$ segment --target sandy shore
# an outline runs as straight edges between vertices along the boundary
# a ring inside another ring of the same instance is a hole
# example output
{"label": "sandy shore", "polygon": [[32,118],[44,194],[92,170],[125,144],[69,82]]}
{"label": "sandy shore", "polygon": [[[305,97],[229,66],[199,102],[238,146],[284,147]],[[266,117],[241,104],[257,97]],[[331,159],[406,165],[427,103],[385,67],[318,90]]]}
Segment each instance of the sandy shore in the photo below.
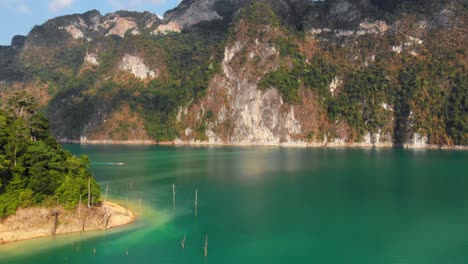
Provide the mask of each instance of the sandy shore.
{"label": "sandy shore", "polygon": [[103,202],[98,206],[90,208],[83,206],[79,209],[69,211],[65,210],[61,207],[47,208],[34,207],[18,209],[15,215],[9,216],[0,223],[0,245],[17,241],[43,237],[52,237],[52,232],[55,225],[55,216],[54,212],[59,212],[58,217],[58,224],[54,234],[58,235],[77,232],[82,232],[84,222],[84,231],[97,230],[102,230],[125,225],[132,223],[137,218],[133,212],[118,204],[110,202]]}

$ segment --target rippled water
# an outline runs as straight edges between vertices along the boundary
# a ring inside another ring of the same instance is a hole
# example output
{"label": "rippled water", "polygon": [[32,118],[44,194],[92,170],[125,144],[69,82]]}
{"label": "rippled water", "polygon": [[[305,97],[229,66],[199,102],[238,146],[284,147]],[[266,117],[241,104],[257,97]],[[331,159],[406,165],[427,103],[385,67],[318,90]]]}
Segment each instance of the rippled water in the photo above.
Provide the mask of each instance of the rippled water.
{"label": "rippled water", "polygon": [[[353,264],[382,263],[395,264],[468,263],[468,152],[436,151],[352,149],[250,148],[221,148],[92,146],[66,145],[74,154],[88,154],[93,162],[91,169],[103,188],[108,185],[112,197],[123,202],[128,198],[132,209],[139,213],[139,198],[142,202],[141,215],[136,224],[106,232],[89,232],[81,236],[77,234],[51,239],[47,238],[0,246],[0,263],[270,263],[349,263]],[[195,187],[199,192],[198,217],[194,216],[194,203]],[[203,257],[204,236],[208,235],[208,257]],[[172,198],[172,184],[176,184],[176,201],[174,210]],[[187,239],[185,249],[181,249],[180,242],[185,233]],[[125,162],[126,166],[115,166],[114,162]]]}

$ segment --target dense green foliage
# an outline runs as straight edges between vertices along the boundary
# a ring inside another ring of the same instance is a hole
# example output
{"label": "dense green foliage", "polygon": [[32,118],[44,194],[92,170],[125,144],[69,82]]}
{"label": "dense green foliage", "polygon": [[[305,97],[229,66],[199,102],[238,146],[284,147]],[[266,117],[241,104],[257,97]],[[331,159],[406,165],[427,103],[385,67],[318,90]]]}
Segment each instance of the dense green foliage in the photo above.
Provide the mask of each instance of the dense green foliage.
{"label": "dense green foliage", "polygon": [[382,104],[388,104],[388,98],[389,86],[384,74],[380,69],[371,67],[353,72],[348,76],[343,91],[334,98],[330,99],[328,106],[328,114],[334,119],[339,116],[345,119],[350,126],[356,129],[359,135],[363,135],[366,132],[376,133],[380,129],[382,129],[389,124],[388,111],[382,107]]}
{"label": "dense green foliage", "polygon": [[[241,9],[239,13],[236,18],[238,20],[247,19],[250,21],[255,22],[256,25],[267,25],[271,26],[276,27],[281,25],[281,20],[277,15],[272,8],[271,4],[266,1],[257,1],[259,2],[254,2],[246,8]],[[253,27],[251,30],[255,30]]]}
{"label": "dense green foliage", "polygon": [[467,76],[460,72],[454,76],[450,78],[453,85],[450,92],[446,103],[444,106],[444,116],[446,119],[446,130],[447,132],[457,144],[468,145],[468,85],[468,80]]}
{"label": "dense green foliage", "polygon": [[37,112],[37,106],[33,98],[23,93],[17,93],[8,100],[0,111],[0,218],[7,216],[15,212],[18,207],[26,207],[39,204],[46,205],[63,204],[67,209],[76,206],[81,196],[87,204],[88,180],[91,179],[91,189],[92,203],[98,202],[100,193],[99,187],[87,169],[89,161],[86,156],[80,157],[73,156],[62,148],[50,134],[47,120],[41,113]]}
{"label": "dense green foliage", "polygon": [[300,56],[294,59],[294,65],[291,70],[286,66],[281,67],[276,71],[267,74],[262,80],[259,87],[265,89],[265,88],[274,87],[281,93],[285,102],[290,103],[299,103],[298,91],[300,87],[306,87],[315,89],[320,95],[327,99],[331,97],[331,93],[329,92],[328,87],[331,82],[336,75],[336,69],[322,58],[318,56],[313,59],[310,63],[305,63],[305,59]]}

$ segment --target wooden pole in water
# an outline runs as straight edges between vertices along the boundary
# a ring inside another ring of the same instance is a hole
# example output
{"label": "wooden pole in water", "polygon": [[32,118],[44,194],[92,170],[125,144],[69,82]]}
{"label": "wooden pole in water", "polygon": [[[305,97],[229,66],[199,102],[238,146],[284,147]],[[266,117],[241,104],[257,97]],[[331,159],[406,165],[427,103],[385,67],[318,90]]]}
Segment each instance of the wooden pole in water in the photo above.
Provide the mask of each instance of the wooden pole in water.
{"label": "wooden pole in water", "polygon": [[186,237],[185,233],[183,239],[181,242],[181,246],[184,250],[185,247],[185,243]]}
{"label": "wooden pole in water", "polygon": [[126,248],[126,256],[128,256],[128,248]]}
{"label": "wooden pole in water", "polygon": [[106,190],[104,200],[105,203],[107,199],[108,189],[109,185],[107,183],[106,188]]}
{"label": "wooden pole in water", "polygon": [[205,244],[203,249],[204,251],[204,256],[207,257],[208,253],[208,237],[206,234],[205,239]]}
{"label": "wooden pole in water", "polygon": [[196,189],[195,194],[195,216],[197,216],[198,212],[198,189]]}
{"label": "wooden pole in water", "polygon": [[88,180],[88,208],[90,208],[90,202],[91,196],[90,187],[91,183],[90,181],[91,177],[89,177]]}
{"label": "wooden pole in water", "polygon": [[141,197],[139,200],[139,213],[141,216]]}
{"label": "wooden pole in water", "polygon": [[128,214],[128,196],[127,195],[125,206],[127,216]]}
{"label": "wooden pole in water", "polygon": [[176,195],[175,188],[175,184],[172,185],[173,193],[173,209],[175,209],[175,201]]}

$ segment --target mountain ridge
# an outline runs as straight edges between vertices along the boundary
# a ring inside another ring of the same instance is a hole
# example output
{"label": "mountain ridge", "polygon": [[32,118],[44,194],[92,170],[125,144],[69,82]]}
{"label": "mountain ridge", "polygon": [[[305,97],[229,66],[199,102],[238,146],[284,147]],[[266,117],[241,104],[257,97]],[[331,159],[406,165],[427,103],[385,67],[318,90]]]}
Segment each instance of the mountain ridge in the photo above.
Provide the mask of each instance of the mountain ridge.
{"label": "mountain ridge", "polygon": [[[35,29],[25,38],[17,37],[13,46],[1,48],[0,75],[4,92],[13,89],[22,89],[43,95],[43,109],[51,120],[52,133],[65,141],[141,140],[253,144],[259,143],[320,145],[364,143],[368,145],[468,145],[467,121],[466,49],[461,45],[466,34],[465,21],[467,8],[462,1],[395,1],[339,0],[317,1],[295,0],[245,1],[231,0],[184,0],[178,7],[165,13],[162,21],[155,14],[122,11],[103,15],[96,11],[56,18]],[[126,113],[128,120],[118,113]]]}

